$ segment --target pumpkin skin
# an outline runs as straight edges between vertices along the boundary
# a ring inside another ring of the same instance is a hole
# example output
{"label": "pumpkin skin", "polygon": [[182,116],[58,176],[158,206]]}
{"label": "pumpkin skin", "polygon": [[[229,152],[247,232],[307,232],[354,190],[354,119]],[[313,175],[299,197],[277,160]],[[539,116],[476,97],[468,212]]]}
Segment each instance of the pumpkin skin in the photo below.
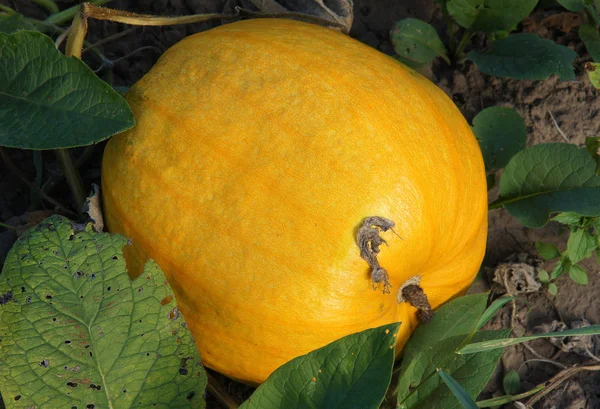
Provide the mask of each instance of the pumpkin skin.
{"label": "pumpkin skin", "polygon": [[[395,60],[336,31],[311,24],[281,19],[257,19],[233,23],[187,37],[167,51],[149,72],[126,95],[136,118],[136,127],[112,138],[106,146],[102,174],[105,219],[110,231],[128,236],[133,244],[124,249],[131,277],[138,276],[149,256],[161,266],[176,294],[178,306],[193,334],[204,364],[233,378],[252,384],[262,383],[279,365],[349,334],[401,320],[397,343],[398,355],[417,323],[415,307],[397,301],[397,292],[408,279],[417,276],[433,308],[465,292],[476,275],[484,254],[487,230],[487,189],[482,154],[469,126],[452,101],[430,81]],[[390,275],[391,294],[372,288],[370,266],[361,258],[355,235],[360,223],[368,216],[382,216],[396,222],[395,230],[380,233],[389,245],[383,245],[377,259]]]}

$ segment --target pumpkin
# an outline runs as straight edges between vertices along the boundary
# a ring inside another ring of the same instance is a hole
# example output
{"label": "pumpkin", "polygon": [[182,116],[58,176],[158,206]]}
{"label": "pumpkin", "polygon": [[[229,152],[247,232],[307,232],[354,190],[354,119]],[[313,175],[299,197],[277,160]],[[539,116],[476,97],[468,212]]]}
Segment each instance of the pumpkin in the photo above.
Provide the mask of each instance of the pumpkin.
{"label": "pumpkin", "polygon": [[[484,166],[480,150],[469,125],[451,100],[429,80],[397,61],[337,31],[312,24],[284,19],[255,19],[232,23],[187,37],[166,51],[152,69],[126,93],[136,120],[136,127],[111,139],[104,151],[102,178],[105,219],[110,231],[128,236],[132,243],[124,249],[131,277],[140,275],[149,257],[159,264],[174,290],[179,307],[195,339],[204,364],[232,378],[252,384],[262,383],[276,368],[290,360],[351,333],[399,321],[403,324],[396,337],[398,355],[420,319],[426,321],[432,309],[465,292],[478,271],[485,250],[487,227],[487,193]],[[411,301],[406,288],[415,290]]]}

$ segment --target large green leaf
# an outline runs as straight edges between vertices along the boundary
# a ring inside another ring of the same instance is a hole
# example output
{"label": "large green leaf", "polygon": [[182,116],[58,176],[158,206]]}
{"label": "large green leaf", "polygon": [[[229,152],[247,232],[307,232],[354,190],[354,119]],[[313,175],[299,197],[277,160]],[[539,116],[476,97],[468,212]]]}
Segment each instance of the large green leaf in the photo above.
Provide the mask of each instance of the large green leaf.
{"label": "large green leaf", "polygon": [[543,227],[547,222],[552,212],[572,212],[591,217],[600,215],[600,176],[595,175],[596,164],[585,148],[580,148],[572,144],[562,143],[549,143],[535,145],[516,154],[505,168],[500,183],[500,199],[490,205],[490,208],[505,207],[511,215],[528,227]]}
{"label": "large green leaf", "polygon": [[449,12],[460,26],[476,31],[492,32],[513,30],[515,26],[532,12],[536,5],[538,0],[448,0],[447,7]]}
{"label": "large green leaf", "polygon": [[343,409],[374,409],[379,408],[390,382],[395,350],[395,339],[400,324],[390,324],[347,336],[326,346],[294,359],[277,369],[253,394],[239,409],[328,409],[332,408]]}
{"label": "large green leaf", "polygon": [[135,125],[133,115],[126,101],[107,84],[98,78],[80,59],[68,58],[59,52],[50,38],[43,34],[33,31],[22,30],[11,34],[0,33],[0,146],[34,149],[45,149],[64,148],[94,144]]}
{"label": "large green leaf", "polygon": [[26,29],[30,30],[35,28],[28,21],[24,19],[24,16],[18,13],[0,13],[0,33],[5,33],[9,34],[17,31]]}
{"label": "large green leaf", "polygon": [[133,282],[129,279],[121,249],[127,242],[122,236],[92,232],[90,225],[83,231],[73,227],[69,221],[59,216],[52,216],[20,238],[7,257],[0,281],[0,293],[4,302],[0,304],[0,390],[8,408],[145,408],[204,408],[203,396],[207,382],[194,341],[178,309],[171,289],[155,262],[149,262],[143,274]]}
{"label": "large green leaf", "polygon": [[487,52],[479,52],[475,50],[469,52],[468,56],[476,65],[480,71],[490,75],[525,80],[543,80],[554,74],[558,75],[563,80],[571,80],[575,79],[573,63],[574,59],[577,55],[572,49],[555,43],[530,33],[512,34],[505,39],[493,42]]}
{"label": "large green leaf", "polygon": [[[494,369],[500,354],[481,354],[471,360],[464,360],[454,352],[477,327],[486,309],[487,294],[476,294],[458,298],[439,308],[431,322],[416,329],[404,350],[403,363],[396,390],[398,403],[398,408],[458,408],[458,402],[442,380],[434,374],[437,368],[444,370],[460,381],[461,385],[473,397],[477,396],[486,384]],[[505,334],[483,332],[475,335],[475,339],[481,340],[498,337]]]}
{"label": "large green leaf", "polygon": [[490,107],[477,114],[473,120],[473,130],[480,144],[486,167],[489,171],[504,168],[514,154],[525,148],[526,140],[526,128],[523,118],[513,109],[506,107]]}
{"label": "large green leaf", "polygon": [[[404,359],[400,377],[407,379],[408,393],[402,396],[398,395],[398,409],[428,409],[433,407],[443,409],[457,409],[461,407],[453,394],[439,376],[429,376],[439,368],[445,371],[458,381],[471,398],[475,399],[488,383],[502,354],[502,350],[487,351],[482,353],[470,355],[460,355],[455,353],[464,340],[466,335],[458,335],[440,340],[434,345],[424,349],[420,353],[409,360]],[[510,331],[506,330],[477,332],[473,338],[473,342],[480,342],[507,337]]]}
{"label": "large green leaf", "polygon": [[595,26],[586,23],[581,25],[578,31],[578,35],[585,45],[588,52],[594,61],[600,62],[600,35],[597,30]]}
{"label": "large green leaf", "polygon": [[391,40],[395,50],[402,61],[406,60],[413,65],[422,65],[431,63],[433,59],[439,56],[449,63],[451,63],[447,55],[447,51],[438,34],[434,27],[420,19],[408,18],[397,22],[391,30]]}

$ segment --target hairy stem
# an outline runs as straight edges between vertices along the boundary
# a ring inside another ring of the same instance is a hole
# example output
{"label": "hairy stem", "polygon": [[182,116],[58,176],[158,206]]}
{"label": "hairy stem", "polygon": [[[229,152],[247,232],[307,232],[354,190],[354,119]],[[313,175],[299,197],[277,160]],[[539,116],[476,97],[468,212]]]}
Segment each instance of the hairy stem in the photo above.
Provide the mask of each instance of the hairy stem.
{"label": "hairy stem", "polygon": [[468,29],[464,31],[463,35],[454,55],[455,58],[461,55],[461,54],[466,46],[469,42],[474,33],[470,30]]}
{"label": "hairy stem", "polygon": [[80,175],[74,164],[73,160],[69,151],[65,149],[56,149],[55,152],[61,164],[64,174],[69,185],[75,201],[77,209],[77,213],[82,213],[86,197]]}
{"label": "hairy stem", "polygon": [[59,12],[60,11],[58,7],[54,1],[52,0],[31,0],[35,3],[41,7],[47,10],[50,14],[54,14]]}
{"label": "hairy stem", "polygon": [[446,24],[447,34],[449,39],[449,43],[448,45],[450,53],[454,54],[456,47],[456,42],[454,36],[454,23],[449,13],[447,8],[447,4],[446,0],[441,0],[441,8]]}

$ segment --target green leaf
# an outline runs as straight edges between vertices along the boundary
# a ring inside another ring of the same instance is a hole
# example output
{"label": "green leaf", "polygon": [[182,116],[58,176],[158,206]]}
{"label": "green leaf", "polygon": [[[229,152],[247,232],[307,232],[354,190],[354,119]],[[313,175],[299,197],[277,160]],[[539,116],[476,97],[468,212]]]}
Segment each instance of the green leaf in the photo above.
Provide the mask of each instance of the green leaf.
{"label": "green leaf", "polygon": [[407,60],[420,65],[430,64],[437,56],[443,58],[450,65],[450,61],[447,55],[447,51],[436,30],[429,24],[421,20],[412,18],[407,18],[396,23],[391,30],[391,40],[396,52],[403,60]]}
{"label": "green leaf", "polygon": [[439,375],[460,403],[464,409],[478,409],[477,405],[469,395],[453,377],[442,370],[438,369],[437,371]]}
{"label": "green leaf", "polygon": [[581,223],[582,216],[576,213],[570,212],[562,212],[551,218],[552,221],[555,221],[560,223],[563,224],[571,226],[579,226]]}
{"label": "green leaf", "polygon": [[583,285],[587,285],[588,283],[588,277],[586,271],[578,265],[574,264],[570,266],[569,271],[569,276],[576,284]]}
{"label": "green leaf", "polygon": [[585,229],[575,229],[571,233],[567,243],[567,253],[572,263],[576,263],[591,256],[597,247],[597,243],[594,237]]}
{"label": "green leaf", "polygon": [[449,0],[447,4],[448,11],[455,19],[458,24],[463,27],[474,31],[493,32],[510,30],[531,13],[537,4],[537,0]]}
{"label": "green leaf", "polygon": [[400,324],[390,324],[347,336],[315,351],[294,359],[278,368],[252,395],[248,400],[241,405],[239,409],[280,409],[355,408],[374,409],[379,408],[390,382],[394,359],[395,339]]}
{"label": "green leaf", "polygon": [[535,246],[540,256],[545,260],[551,260],[555,258],[560,256],[560,252],[558,248],[554,244],[550,243],[542,242],[535,242]]}
{"label": "green leaf", "polygon": [[500,181],[500,199],[489,205],[491,209],[504,206],[512,216],[528,227],[541,227],[546,224],[551,213],[560,212],[574,212],[583,216],[594,217],[600,215],[600,177],[595,174],[596,165],[585,149],[566,143],[548,143],[535,145],[516,154],[505,168]]}
{"label": "green leaf", "polygon": [[500,337],[494,340],[477,341],[463,347],[458,353],[464,355],[477,353],[499,349],[525,342],[537,339],[544,338],[559,337],[597,335],[600,334],[600,325],[593,325],[585,327],[562,331],[546,333],[516,338],[511,338],[505,339]]}
{"label": "green leaf", "polygon": [[539,281],[543,284],[548,284],[550,281],[550,277],[547,271],[542,269],[539,269],[538,272],[538,277]]}
{"label": "green leaf", "polygon": [[473,130],[479,142],[482,152],[487,170],[497,170],[503,168],[509,161],[514,154],[525,148],[526,138],[526,127],[523,119],[515,110],[505,107],[490,107],[477,114],[473,120]]}
{"label": "green leaf", "polygon": [[583,24],[579,27],[578,34],[580,38],[583,42],[588,52],[594,61],[600,62],[600,36],[595,26],[585,23],[587,24]]}
{"label": "green leaf", "polygon": [[557,0],[564,8],[570,11],[574,12],[578,12],[583,10],[584,9],[584,5],[582,1],[580,0]]}
{"label": "green leaf", "polygon": [[34,26],[26,21],[22,15],[18,13],[0,13],[0,33],[5,33],[9,34],[15,32],[19,30],[30,30],[34,29]]}
{"label": "green leaf", "polygon": [[503,379],[503,387],[506,394],[512,395],[518,393],[520,386],[520,378],[519,374],[516,370],[512,370],[507,373]]}
{"label": "green leaf", "polygon": [[425,348],[429,348],[441,341],[447,338],[458,336],[465,336],[477,329],[478,322],[486,310],[488,294],[484,293],[478,293],[457,298],[439,307],[435,312],[434,318],[426,325],[418,326],[411,336],[404,348],[403,357],[406,362],[412,361],[414,356],[421,353]]}
{"label": "green leaf", "polygon": [[563,259],[562,259],[557,262],[551,273],[551,280],[555,280],[561,276],[564,272],[565,268],[566,267]]}
{"label": "green leaf", "polygon": [[[585,144],[586,148],[588,152],[596,163],[596,174],[600,176],[600,137],[586,137]],[[600,81],[600,71],[599,70],[598,80]],[[600,88],[600,82],[597,87]],[[600,66],[600,64],[597,65]]]}
{"label": "green leaf", "polygon": [[600,89],[600,63],[592,63],[588,62],[584,66],[589,79],[592,84],[596,89]]}
{"label": "green leaf", "polygon": [[[434,318],[427,325],[417,327],[404,349],[403,364],[395,391],[398,401],[398,408],[456,407],[456,401],[448,389],[437,376],[430,376],[439,368],[443,369],[459,380],[473,398],[483,389],[493,372],[500,354],[478,356],[472,360],[463,360],[454,352],[476,328],[486,308],[487,294],[474,294],[453,300],[437,309]],[[487,331],[475,334],[476,339],[498,336],[496,332]],[[450,406],[441,406],[443,402]]]}
{"label": "green leaf", "polygon": [[493,42],[488,51],[483,53],[475,50],[469,52],[468,58],[474,62],[479,70],[490,75],[525,80],[543,80],[554,74],[558,75],[561,80],[574,80],[576,77],[574,72],[573,61],[577,54],[569,48],[555,43],[530,33],[512,34],[505,39]]}
{"label": "green leaf", "polygon": [[129,279],[121,249],[128,242],[122,236],[93,232],[89,224],[84,231],[75,228],[64,217],[52,216],[23,235],[14,246],[7,257],[0,280],[0,293],[7,302],[0,305],[0,391],[6,399],[7,408],[86,408],[93,404],[97,408],[205,408],[203,397],[207,381],[193,338],[177,308],[173,293],[163,274],[154,262],[149,262],[142,276],[133,281]]}
{"label": "green leaf", "polygon": [[496,312],[500,310],[504,305],[511,301],[515,299],[515,297],[504,296],[494,301],[485,311],[481,316],[477,324],[476,329],[478,330],[484,326],[493,316]]}
{"label": "green leaf", "polygon": [[0,34],[0,146],[33,149],[47,149],[64,148],[94,144],[133,126],[134,122],[131,110],[125,100],[107,84],[101,80],[79,59],[66,57],[59,52],[50,38],[38,32],[22,30],[12,34]]}
{"label": "green leaf", "polygon": [[[466,336],[464,334],[443,339],[421,351],[411,359],[404,358],[400,376],[401,388],[398,397],[398,409],[426,409],[437,407],[449,409],[458,407],[456,400],[448,388],[440,378],[432,375],[438,367],[450,374],[460,382],[471,398],[475,399],[491,379],[502,353],[501,349],[493,353],[485,353],[473,355],[460,355],[455,352],[463,343]],[[508,336],[509,330],[477,332],[473,338],[476,342]]]}
{"label": "green leaf", "polygon": [[558,288],[555,283],[550,283],[548,286],[548,293],[553,296],[556,296],[558,291]]}

